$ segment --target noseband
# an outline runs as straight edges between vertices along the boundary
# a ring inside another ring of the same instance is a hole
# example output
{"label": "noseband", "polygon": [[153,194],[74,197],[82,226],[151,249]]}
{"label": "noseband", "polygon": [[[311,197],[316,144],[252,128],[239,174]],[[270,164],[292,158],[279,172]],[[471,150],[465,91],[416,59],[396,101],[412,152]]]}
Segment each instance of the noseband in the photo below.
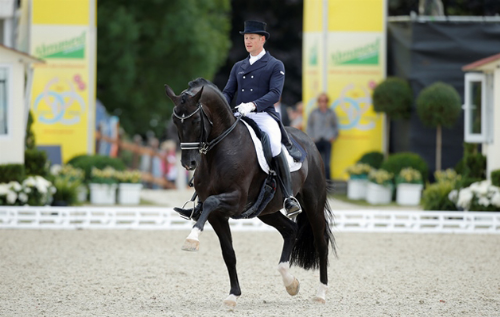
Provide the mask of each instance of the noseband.
{"label": "noseband", "polygon": [[208,117],[203,108],[200,102],[198,104],[198,108],[190,114],[186,116],[183,113],[182,117],[175,113],[175,107],[172,114],[177,118],[181,120],[181,124],[183,124],[184,120],[191,118],[195,114],[201,110],[201,127],[200,142],[181,142],[180,144],[181,150],[198,150],[201,154],[205,154],[226,137],[236,126],[240,119],[240,117],[238,117],[231,127],[226,130],[217,137],[211,141],[208,141],[208,135],[205,136],[205,126],[204,122],[206,117],[211,126],[213,124]]}

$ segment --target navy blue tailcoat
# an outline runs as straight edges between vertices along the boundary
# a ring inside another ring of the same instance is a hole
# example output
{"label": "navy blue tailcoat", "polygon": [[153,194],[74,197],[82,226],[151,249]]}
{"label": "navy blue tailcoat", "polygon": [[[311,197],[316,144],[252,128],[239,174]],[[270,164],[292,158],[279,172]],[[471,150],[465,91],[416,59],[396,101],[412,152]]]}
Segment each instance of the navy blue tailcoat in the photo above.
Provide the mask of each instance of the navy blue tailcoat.
{"label": "navy blue tailcoat", "polygon": [[275,119],[279,120],[279,114],[275,111],[274,104],[279,101],[281,96],[285,78],[285,71],[283,63],[279,60],[273,57],[266,51],[262,58],[250,66],[249,57],[236,63],[232,69],[227,83],[223,91],[223,94],[230,105],[237,91],[236,105],[243,103],[252,102],[256,104],[256,112],[269,112]]}

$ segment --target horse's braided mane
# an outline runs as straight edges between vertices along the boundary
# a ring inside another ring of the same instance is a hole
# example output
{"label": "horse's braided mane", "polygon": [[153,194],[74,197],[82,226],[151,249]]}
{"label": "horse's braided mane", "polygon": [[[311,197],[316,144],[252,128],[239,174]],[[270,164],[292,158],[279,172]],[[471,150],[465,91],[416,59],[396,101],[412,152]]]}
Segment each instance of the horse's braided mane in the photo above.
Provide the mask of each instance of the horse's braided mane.
{"label": "horse's braided mane", "polygon": [[188,85],[189,86],[188,90],[190,93],[193,89],[204,86],[208,86],[210,88],[217,94],[218,94],[224,105],[226,105],[230,110],[230,107],[226,99],[222,93],[217,86],[210,81],[200,77],[189,82]]}

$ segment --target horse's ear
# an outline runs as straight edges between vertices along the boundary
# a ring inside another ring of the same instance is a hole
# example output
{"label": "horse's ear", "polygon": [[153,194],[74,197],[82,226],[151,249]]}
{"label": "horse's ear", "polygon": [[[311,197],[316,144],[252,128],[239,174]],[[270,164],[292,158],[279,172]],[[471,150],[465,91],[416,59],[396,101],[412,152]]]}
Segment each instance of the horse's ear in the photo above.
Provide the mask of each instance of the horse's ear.
{"label": "horse's ear", "polygon": [[178,103],[179,97],[175,95],[175,94],[171,88],[166,83],[165,85],[165,91],[167,96],[177,105]]}
{"label": "horse's ear", "polygon": [[201,97],[204,87],[203,85],[201,88],[192,98],[196,104],[197,103],[198,103]]}

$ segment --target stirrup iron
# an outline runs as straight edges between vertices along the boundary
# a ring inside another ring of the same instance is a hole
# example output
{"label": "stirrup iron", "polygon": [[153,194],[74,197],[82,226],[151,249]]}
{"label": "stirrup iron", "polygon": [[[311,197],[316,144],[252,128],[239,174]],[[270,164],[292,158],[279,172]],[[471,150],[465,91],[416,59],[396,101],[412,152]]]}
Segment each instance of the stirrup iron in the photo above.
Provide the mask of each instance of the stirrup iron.
{"label": "stirrup iron", "polygon": [[[283,209],[284,209],[286,213],[286,217],[291,218],[289,219],[293,218],[302,212],[301,204],[298,201],[294,196],[291,196],[285,199],[284,198],[283,205]],[[294,201],[299,207],[299,209],[293,212],[289,213],[287,212],[286,205],[286,201],[289,199],[290,199]]]}

